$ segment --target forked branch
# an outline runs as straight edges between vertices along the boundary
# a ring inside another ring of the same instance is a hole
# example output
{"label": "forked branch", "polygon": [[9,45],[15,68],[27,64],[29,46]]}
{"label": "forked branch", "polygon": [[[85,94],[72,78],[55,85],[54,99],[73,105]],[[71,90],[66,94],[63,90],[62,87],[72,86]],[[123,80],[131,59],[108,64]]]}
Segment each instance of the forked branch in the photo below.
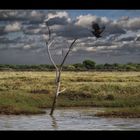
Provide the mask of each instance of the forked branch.
{"label": "forked branch", "polygon": [[68,50],[62,61],[60,65],[60,67],[58,67],[55,63],[55,61],[54,61],[50,52],[50,48],[52,44],[54,41],[51,37],[51,32],[49,27],[47,23],[46,24],[48,30],[49,36],[48,42],[46,42],[47,48],[47,50],[49,57],[50,60],[54,66],[56,70],[56,91],[53,102],[51,110],[50,115],[54,115],[53,114],[55,107],[57,99],[57,96],[61,93],[65,91],[66,89],[60,91],[61,81],[60,83],[61,75],[62,68],[65,62],[68,55],[72,49],[74,44],[75,43],[77,39],[74,39],[70,45]]}
{"label": "forked branch", "polygon": [[77,38],[75,39],[74,39],[70,46],[68,51],[65,56],[60,66],[60,69],[62,69],[64,63],[68,55],[72,49],[75,42],[76,42]]}

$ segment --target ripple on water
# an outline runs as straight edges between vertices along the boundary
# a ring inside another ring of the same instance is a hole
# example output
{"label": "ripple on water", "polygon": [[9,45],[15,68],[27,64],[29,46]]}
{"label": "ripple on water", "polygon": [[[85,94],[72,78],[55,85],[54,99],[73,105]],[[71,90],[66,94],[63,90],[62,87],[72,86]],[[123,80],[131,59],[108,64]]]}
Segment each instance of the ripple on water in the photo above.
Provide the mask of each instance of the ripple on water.
{"label": "ripple on water", "polygon": [[133,118],[109,118],[99,117],[95,116],[95,113],[104,109],[100,108],[68,108],[66,109],[62,108],[60,109],[56,109],[54,113],[54,117],[50,117],[49,112],[51,110],[46,110],[46,114],[36,115],[31,115],[25,116],[27,115],[18,115],[20,116],[12,115],[0,115],[0,130],[140,130],[140,119],[136,118],[132,119]]}

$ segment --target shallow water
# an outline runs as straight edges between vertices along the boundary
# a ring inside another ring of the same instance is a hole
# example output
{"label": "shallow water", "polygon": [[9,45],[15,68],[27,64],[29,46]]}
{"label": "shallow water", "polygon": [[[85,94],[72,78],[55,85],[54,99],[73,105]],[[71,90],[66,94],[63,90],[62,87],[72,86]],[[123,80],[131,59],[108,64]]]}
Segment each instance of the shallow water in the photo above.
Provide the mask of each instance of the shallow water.
{"label": "shallow water", "polygon": [[0,115],[0,130],[140,130],[140,118],[133,118],[135,119],[129,118],[112,118],[96,117],[94,114],[98,111],[103,111],[103,109],[101,108],[65,108],[67,109],[62,108],[60,109],[56,109],[54,113],[54,118],[49,115],[50,110],[46,109],[46,114],[36,115],[27,115],[29,116],[23,115],[17,115],[19,116],[13,115]]}

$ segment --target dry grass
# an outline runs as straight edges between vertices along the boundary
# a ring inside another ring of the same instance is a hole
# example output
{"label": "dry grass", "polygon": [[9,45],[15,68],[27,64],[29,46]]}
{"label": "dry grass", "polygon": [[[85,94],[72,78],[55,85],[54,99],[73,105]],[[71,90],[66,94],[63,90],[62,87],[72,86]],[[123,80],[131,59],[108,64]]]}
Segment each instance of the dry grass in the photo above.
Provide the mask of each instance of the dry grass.
{"label": "dry grass", "polygon": [[[74,106],[87,106],[110,107],[124,107],[122,108],[129,107],[134,108],[140,106],[140,72],[62,72],[62,88],[66,88],[66,91],[60,94],[58,101],[57,106],[69,107]],[[11,114],[21,114],[38,113],[42,113],[40,108],[47,107],[51,107],[53,96],[54,96],[55,88],[54,80],[55,76],[55,72],[8,72],[0,72],[0,113]]]}

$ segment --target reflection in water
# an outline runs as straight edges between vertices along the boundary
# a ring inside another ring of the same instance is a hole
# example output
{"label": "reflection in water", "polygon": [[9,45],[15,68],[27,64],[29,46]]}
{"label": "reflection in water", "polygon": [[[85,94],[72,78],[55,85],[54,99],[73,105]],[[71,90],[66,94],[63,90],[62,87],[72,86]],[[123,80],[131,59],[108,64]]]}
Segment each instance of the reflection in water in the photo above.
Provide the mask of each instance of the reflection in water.
{"label": "reflection in water", "polygon": [[51,125],[54,129],[58,129],[58,127],[56,119],[54,116],[50,115],[50,116],[52,120],[52,125]]}
{"label": "reflection in water", "polygon": [[99,111],[103,111],[105,109],[97,108],[71,108],[67,109],[61,108],[62,109],[57,109],[56,108],[54,117],[49,115],[49,111],[47,108],[46,113],[47,114],[29,115],[18,115],[20,116],[14,115],[8,115],[10,116],[4,115],[0,115],[0,130],[140,130],[140,118],[109,118],[99,117],[95,116],[95,113]]}
{"label": "reflection in water", "polygon": [[12,126],[7,120],[4,125],[5,128],[12,128]]}

